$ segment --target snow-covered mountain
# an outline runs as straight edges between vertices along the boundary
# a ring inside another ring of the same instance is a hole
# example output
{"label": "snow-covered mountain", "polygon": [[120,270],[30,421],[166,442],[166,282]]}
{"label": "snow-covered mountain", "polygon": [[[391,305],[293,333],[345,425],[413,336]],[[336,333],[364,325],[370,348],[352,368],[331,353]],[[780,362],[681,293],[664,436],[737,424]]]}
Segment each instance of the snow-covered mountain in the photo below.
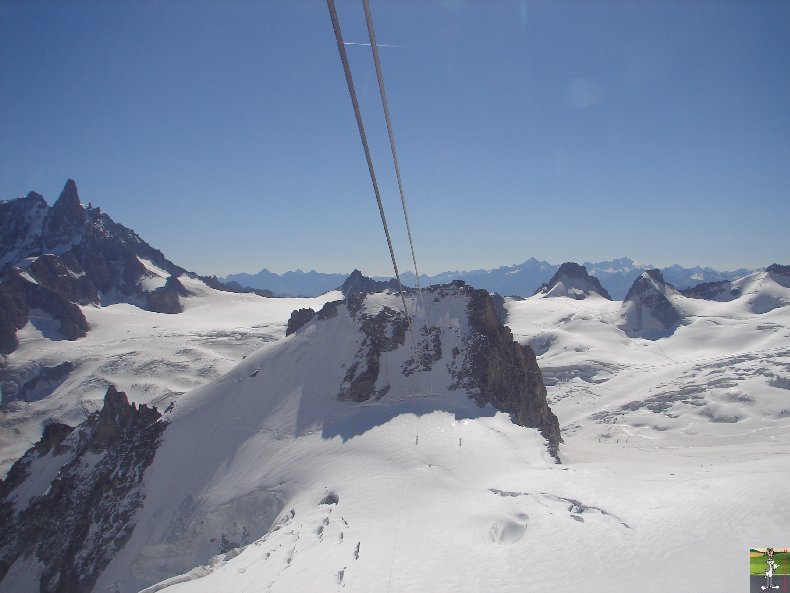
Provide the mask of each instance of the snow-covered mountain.
{"label": "snow-covered mountain", "polygon": [[726,280],[715,282],[706,282],[682,291],[685,296],[723,302],[731,301],[745,296],[754,311],[760,313],[788,304],[785,292],[778,287],[786,288],[790,287],[790,267],[772,263],[764,272],[756,272],[732,281]]}
{"label": "snow-covered mountain", "polygon": [[[420,275],[420,286],[445,283],[455,280],[462,280],[471,285],[504,295],[529,297],[544,284],[549,283],[552,275],[556,274],[560,266],[532,258],[520,264],[487,270],[449,271],[434,275]],[[306,273],[299,271],[286,273],[281,276],[264,269],[259,274],[233,274],[223,279],[228,282],[236,281],[241,286],[270,290],[278,294],[315,296],[339,286],[346,276],[342,274],[326,274],[313,271]],[[589,274],[598,278],[604,288],[614,299],[622,300],[635,280],[646,270],[655,268],[655,266],[637,263],[627,257],[595,263],[587,262],[583,264]],[[720,272],[708,267],[685,268],[674,264],[661,270],[667,281],[679,288],[686,288],[700,283],[738,279],[751,271],[742,268],[731,272]],[[405,284],[412,287],[416,285],[414,273],[406,271],[400,276]]]}
{"label": "snow-covered mountain", "polygon": [[[80,565],[80,579],[101,572],[93,591],[160,590],[180,592],[268,589],[272,591],[383,590],[523,591],[525,582],[539,591],[563,586],[596,593],[613,589],[738,591],[746,583],[745,552],[757,541],[780,541],[790,525],[783,488],[790,474],[787,364],[790,359],[790,291],[780,265],[738,281],[743,293],[726,303],[668,294],[681,319],[673,332],[652,341],[622,331],[628,310],[619,300],[532,297],[488,306],[485,318],[506,320],[518,342],[535,348],[549,402],[562,430],[561,464],[554,464],[544,435],[514,423],[509,415],[467,397],[467,386],[449,390],[463,364],[472,343],[462,338],[473,327],[461,285],[424,295],[427,311],[418,312],[413,352],[410,333],[402,328],[395,294],[380,293],[325,306],[341,293],[320,301],[269,299],[218,292],[193,279],[182,315],[161,315],[123,304],[91,310],[92,332],[76,342],[49,342],[54,348],[100,349],[138,343],[134,350],[157,347],[159,363],[132,369],[137,351],[113,359],[129,399],[141,402],[141,375],[153,369],[150,384],[189,376],[198,365],[177,352],[178,340],[189,340],[190,357],[222,360],[198,388],[157,401],[161,418],[148,427],[167,422],[150,466],[146,457],[126,456],[140,440],[121,437],[137,416],[112,389],[103,408],[74,431],[54,424],[3,487],[8,499],[31,506],[43,533],[55,533],[50,515],[53,474],[57,484],[94,484],[104,500],[108,467],[122,466],[117,494],[141,507],[102,505],[94,513],[86,498],[69,496],[68,525],[37,560],[35,537],[2,548],[1,554],[17,554],[0,590],[34,590],[65,542],[84,542],[87,550],[119,550],[102,570],[95,570],[107,555],[75,552],[61,567]],[[49,340],[25,327],[19,349],[9,359],[43,348]],[[485,367],[492,377],[503,377],[515,370],[506,357],[489,354]],[[119,419],[103,431],[117,437],[117,449],[94,443],[101,415]],[[256,317],[272,325],[258,329],[258,341],[242,327]],[[286,320],[294,308],[306,311],[283,340]],[[34,404],[69,396],[63,385]],[[222,333],[210,330],[221,310],[227,318]],[[420,330],[426,324],[442,328],[437,349],[434,332]],[[2,533],[33,533],[21,526]],[[86,380],[87,363],[75,371]]]}
{"label": "snow-covered mountain", "polygon": [[[81,204],[75,182],[69,179],[57,200],[51,208],[41,195],[31,192],[26,197],[0,203],[0,334],[0,353],[6,354],[18,347],[16,332],[30,322],[53,337],[73,340],[85,336],[90,326],[78,305],[104,305],[125,302],[153,312],[178,313],[183,310],[181,300],[189,293],[179,278],[183,276],[198,277],[171,262],[158,250],[149,245],[133,231],[114,221],[100,209]],[[203,282],[222,290],[232,290],[213,278],[203,278]]]}
{"label": "snow-covered mountain", "polygon": [[[790,306],[790,267],[778,265],[687,292],[664,272],[638,270],[624,301],[578,297],[578,274],[554,282],[547,294],[505,300],[457,283],[405,295],[415,321],[409,330],[393,291],[355,273],[340,291],[313,298],[276,299],[219,290],[213,280],[183,273],[175,277],[185,290],[177,316],[148,310],[139,298],[75,301],[33,279],[29,257],[76,295],[87,286],[60,250],[80,226],[68,207],[49,224],[44,206],[1,205],[28,213],[4,217],[9,245],[32,245],[45,228],[52,242],[7,269],[6,278],[20,276],[31,316],[15,333],[19,347],[2,358],[0,447],[5,477],[0,486],[0,591],[195,592],[238,591],[500,591],[547,590],[740,591],[747,586],[746,551],[757,544],[781,542],[790,528],[785,492],[790,473]],[[85,317],[89,332],[67,341],[46,309],[56,294]],[[157,265],[159,283],[174,275]],[[592,277],[608,273],[585,263]]]}
{"label": "snow-covered mountain", "polygon": [[[503,444],[493,446],[494,454],[524,458],[541,467],[552,465],[560,442],[558,421],[546,404],[546,391],[531,348],[517,344],[500,320],[497,302],[488,293],[456,283],[426,290],[432,308],[410,326],[399,308],[399,296],[392,293],[356,294],[327,304],[289,337],[263,347],[224,377],[186,394],[163,412],[134,407],[111,386],[103,407],[75,430],[55,424],[11,471],[3,489],[5,514],[0,552],[6,572],[0,591],[27,590],[39,583],[42,591],[84,591],[97,590],[135,591],[207,563],[215,556],[268,537],[272,585],[285,586],[291,565],[298,574],[320,556],[338,563],[359,559],[359,570],[375,574],[386,559],[387,544],[372,538],[365,518],[392,495],[387,466],[395,470],[402,462],[401,439],[425,454],[429,480],[440,486],[454,473],[429,461],[435,455],[461,455],[458,461],[491,459],[488,438]],[[524,535],[525,518],[493,530],[490,536],[505,543]],[[316,525],[299,526],[317,508],[321,517]],[[458,438],[448,443],[442,436],[449,422]],[[343,581],[346,568],[338,565],[330,577]],[[59,475],[59,490],[50,490],[48,478]],[[407,305],[414,311],[418,297],[410,294]],[[57,501],[70,500],[66,516]],[[103,501],[100,510],[91,506],[96,499]],[[414,427],[401,432],[404,420]],[[113,478],[105,472],[118,467]],[[370,487],[379,495],[370,500]]]}
{"label": "snow-covered mountain", "polygon": [[589,275],[585,267],[573,262],[567,262],[562,264],[550,281],[539,288],[535,293],[550,297],[558,297],[562,296],[579,300],[583,300],[593,295],[611,300],[609,294],[601,285],[597,278]]}
{"label": "snow-covered mountain", "polygon": [[40,438],[44,425],[55,421],[75,425],[98,408],[110,383],[127,392],[134,403],[166,406],[185,392],[223,374],[262,343],[283,337],[289,312],[300,307],[320,308],[327,300],[340,297],[339,293],[313,299],[265,299],[262,293],[236,292],[213,278],[199,277],[176,265],[131,230],[115,222],[98,208],[80,203],[75,182],[69,180],[52,208],[39,194],[0,203],[0,352],[0,474],[5,474],[11,463]]}
{"label": "snow-covered mountain", "polygon": [[629,336],[653,339],[664,337],[673,331],[682,320],[682,313],[673,302],[680,294],[673,286],[665,281],[660,270],[655,269],[643,272],[629,290],[623,302],[623,315],[624,319],[621,327]]}
{"label": "snow-covered mountain", "polygon": [[199,279],[183,276],[179,279],[190,293],[181,300],[184,311],[176,316],[147,311],[126,303],[119,303],[102,307],[88,305],[80,307],[92,330],[76,341],[54,340],[31,322],[18,332],[19,346],[14,352],[0,359],[0,392],[2,396],[0,423],[0,475],[34,442],[39,439],[46,423],[59,422],[75,426],[100,407],[108,385],[114,385],[127,394],[131,402],[165,408],[188,391],[222,376],[262,345],[284,337],[289,314],[299,308],[319,309],[328,301],[342,298],[341,292],[334,292],[312,299],[272,299],[252,294],[232,293],[212,288]]}

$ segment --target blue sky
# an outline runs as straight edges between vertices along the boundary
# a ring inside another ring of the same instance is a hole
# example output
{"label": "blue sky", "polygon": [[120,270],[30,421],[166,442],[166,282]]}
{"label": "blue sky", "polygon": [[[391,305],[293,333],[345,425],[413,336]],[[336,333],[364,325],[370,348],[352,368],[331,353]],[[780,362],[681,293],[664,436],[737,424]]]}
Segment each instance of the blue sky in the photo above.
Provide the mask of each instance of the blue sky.
{"label": "blue sky", "polygon": [[[653,265],[706,265],[726,269],[790,262],[790,1],[694,1],[370,0],[380,45],[380,52],[421,272],[501,266],[535,257],[552,261],[597,261],[626,255]],[[319,0],[199,2],[173,1],[31,2],[0,0],[0,198],[9,199],[36,190],[53,202],[68,177],[76,179],[83,201],[97,205],[184,267],[206,274],[301,269],[387,274],[390,263],[325,3]],[[360,45],[347,48],[400,261],[405,270],[410,260],[369,47]],[[368,41],[360,0],[336,0],[345,41]]]}

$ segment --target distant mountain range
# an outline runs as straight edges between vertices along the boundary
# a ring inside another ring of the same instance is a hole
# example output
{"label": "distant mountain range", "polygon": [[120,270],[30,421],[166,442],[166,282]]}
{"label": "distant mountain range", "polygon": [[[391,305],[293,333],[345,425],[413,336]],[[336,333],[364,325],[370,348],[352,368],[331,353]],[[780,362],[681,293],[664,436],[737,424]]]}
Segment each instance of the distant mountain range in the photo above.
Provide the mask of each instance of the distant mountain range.
{"label": "distant mountain range", "polygon": [[[507,296],[529,297],[559,271],[560,265],[531,258],[520,264],[487,270],[449,271],[432,276],[420,275],[420,283],[424,286],[447,283],[456,280],[463,280],[468,284]],[[291,271],[279,275],[264,268],[256,274],[239,273],[227,276],[223,281],[251,288],[269,290],[278,295],[301,296],[316,296],[340,286],[349,274]],[[645,271],[656,267],[651,265],[639,263],[627,257],[618,259],[593,263],[587,261],[583,264],[590,275],[596,277],[614,300],[622,300],[633,283]],[[753,271],[743,268],[731,271],[720,271],[707,267],[684,268],[678,265],[661,268],[664,279],[680,290],[705,282],[716,282],[740,278]],[[401,275],[404,284],[415,286],[415,275],[409,271]]]}
{"label": "distant mountain range", "polygon": [[316,296],[339,287],[349,275],[341,273],[324,273],[315,271],[305,272],[301,270],[289,271],[280,275],[264,268],[256,274],[243,273],[233,274],[225,277],[223,281],[233,286],[235,283],[243,287],[255,288],[265,286],[272,287],[266,289],[279,296]]}

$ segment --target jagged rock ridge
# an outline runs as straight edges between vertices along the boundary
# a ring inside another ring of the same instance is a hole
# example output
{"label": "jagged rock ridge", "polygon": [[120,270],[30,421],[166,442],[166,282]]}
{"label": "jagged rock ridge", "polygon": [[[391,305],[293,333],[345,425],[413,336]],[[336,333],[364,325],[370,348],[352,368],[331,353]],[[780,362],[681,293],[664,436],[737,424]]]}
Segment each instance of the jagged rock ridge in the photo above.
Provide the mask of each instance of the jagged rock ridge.
{"label": "jagged rock ridge", "polygon": [[399,287],[397,282],[394,278],[387,281],[378,281],[364,275],[356,268],[343,283],[338,289],[347,297],[359,293],[368,293],[382,291],[388,289],[397,291]]}
{"label": "jagged rock ridge", "polygon": [[[447,387],[454,390],[465,390],[481,406],[489,404],[502,411],[509,413],[513,422],[522,426],[538,428],[547,440],[551,454],[556,457],[561,439],[558,421],[547,404],[546,391],[535,355],[531,348],[517,343],[504,323],[504,309],[501,297],[465,285],[464,281],[455,281],[447,285],[433,286],[425,290],[427,299],[432,300],[436,308],[447,296],[461,297],[466,303],[466,312],[469,329],[462,337],[462,346],[451,349],[450,383]],[[380,382],[380,356],[411,343],[415,353],[402,364],[401,371],[404,376],[431,370],[443,357],[443,336],[448,329],[439,325],[410,326],[403,312],[388,306],[371,309],[367,294],[359,292],[344,301],[328,303],[315,317],[324,319],[336,316],[338,307],[344,304],[352,319],[356,321],[364,337],[353,362],[349,365],[337,396],[339,400],[360,402],[385,398],[392,385]],[[312,314],[293,312],[292,320],[299,318],[302,327],[312,319]]]}
{"label": "jagged rock ridge", "polygon": [[[51,321],[59,323],[58,337],[72,340],[84,336],[89,327],[77,305],[126,302],[154,312],[173,314],[183,311],[180,299],[189,295],[178,278],[183,275],[199,277],[170,262],[162,252],[150,246],[133,231],[115,222],[99,208],[81,204],[76,184],[70,178],[53,206],[49,207],[41,195],[31,192],[26,197],[0,203],[0,340],[0,353],[11,353],[17,346],[16,332],[31,319],[31,309],[42,309]],[[234,292],[255,292],[268,297],[270,293],[226,286],[214,277],[200,278],[212,288]]]}
{"label": "jagged rock ridge", "polygon": [[580,300],[587,298],[592,294],[596,294],[611,301],[609,293],[604,289],[597,278],[588,274],[586,267],[573,262],[564,262],[548,283],[544,283],[534,294],[543,294],[549,297],[564,296]]}
{"label": "jagged rock ridge", "polygon": [[[287,338],[266,346],[218,380],[185,394],[169,414],[168,430],[156,410],[128,405],[123,395],[110,388],[102,412],[93,415],[76,430],[61,424],[48,429],[40,443],[15,465],[2,487],[2,538],[0,542],[0,590],[34,581],[45,592],[104,590],[118,582],[121,592],[135,591],[209,562],[212,556],[254,542],[276,528],[272,523],[297,490],[273,474],[292,446],[309,455],[310,448],[340,447],[363,435],[375,442],[390,421],[401,415],[430,415],[429,423],[450,421],[442,415],[450,413],[461,419],[491,418],[498,410],[507,413],[514,424],[538,429],[545,440],[534,440],[535,454],[558,457],[559,425],[548,405],[541,374],[531,350],[516,343],[502,321],[501,303],[486,292],[457,283],[426,289],[424,296],[431,307],[428,318],[413,310],[419,299],[412,293],[406,295],[412,326],[400,307],[400,296],[390,291],[354,294],[345,300],[328,303],[317,313],[301,312],[302,325]],[[258,460],[250,466],[242,460],[249,455]],[[32,476],[51,476],[50,485]]]}
{"label": "jagged rock ridge", "polygon": [[538,428],[549,443],[549,452],[557,458],[559,444],[562,440],[558,420],[548,405],[546,388],[534,352],[530,346],[522,345],[515,341],[509,328],[503,325],[497,310],[497,304],[487,291],[469,288],[469,324],[476,331],[468,336],[466,356],[455,375],[459,387],[477,389],[478,393],[473,397],[482,405],[489,403],[498,409],[509,413],[514,423],[525,426]]}
{"label": "jagged rock ridge", "polygon": [[[47,426],[40,441],[15,463],[5,481],[0,481],[0,577],[5,587],[35,588],[43,593],[86,593],[91,591],[98,576],[132,534],[136,510],[143,504],[145,495],[142,485],[144,471],[152,462],[166,425],[157,409],[129,403],[125,394],[111,386],[107,391],[101,411],[93,413],[77,428],[55,423]],[[52,476],[51,484],[34,478],[41,473]]]}

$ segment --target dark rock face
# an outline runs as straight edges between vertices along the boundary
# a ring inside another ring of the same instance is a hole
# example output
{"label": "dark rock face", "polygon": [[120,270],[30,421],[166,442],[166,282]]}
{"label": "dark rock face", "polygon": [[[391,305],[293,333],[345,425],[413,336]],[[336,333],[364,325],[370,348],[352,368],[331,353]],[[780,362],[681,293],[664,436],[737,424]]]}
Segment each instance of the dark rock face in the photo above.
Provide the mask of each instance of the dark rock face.
{"label": "dark rock face", "polygon": [[0,354],[7,354],[15,350],[18,345],[16,331],[22,328],[27,323],[29,308],[27,304],[25,292],[19,282],[2,282],[0,286]]}
{"label": "dark rock face", "polygon": [[[448,389],[466,391],[480,407],[489,405],[509,414],[513,422],[524,427],[538,428],[547,440],[550,453],[558,460],[558,447],[561,440],[558,420],[548,406],[546,389],[534,353],[530,347],[519,345],[503,322],[505,311],[502,297],[466,286],[463,281],[454,281],[450,284],[433,286],[427,289],[425,298],[439,304],[446,299],[462,299],[467,308],[468,328],[462,330],[456,326],[436,325],[410,328],[405,313],[384,305],[366,306],[366,294],[356,293],[344,301],[329,303],[316,315],[319,320],[334,318],[344,303],[351,318],[357,322],[363,337],[357,352],[347,369],[337,396],[342,401],[362,402],[385,397],[392,386],[379,382],[382,354],[406,347],[406,334],[411,330],[414,340],[411,356],[402,364],[401,372],[405,377],[433,370],[437,363],[446,364],[452,382]],[[461,345],[447,352],[443,340],[446,333],[460,336]]]}
{"label": "dark rock face", "polygon": [[790,266],[784,265],[780,265],[775,263],[767,267],[766,270],[773,280],[785,288],[790,288]]}
{"label": "dark rock face", "polygon": [[345,297],[360,293],[369,293],[382,291],[388,289],[398,291],[398,284],[396,280],[392,279],[388,281],[377,281],[369,277],[364,276],[359,270],[355,269],[347,279],[343,283],[339,289]]}
{"label": "dark rock face", "polygon": [[625,307],[630,305],[633,316],[631,329],[637,334],[649,328],[648,317],[652,317],[661,324],[663,330],[669,331],[678,325],[682,318],[679,312],[672,303],[667,296],[667,292],[675,291],[674,287],[664,281],[661,271],[656,269],[646,271],[636,280],[627,294],[623,303]]}
{"label": "dark rock face", "polygon": [[767,267],[766,271],[773,274],[784,276],[790,276],[790,265],[781,265],[775,263]]}
{"label": "dark rock face", "polygon": [[169,276],[164,286],[146,294],[146,309],[155,312],[170,314],[182,313],[183,309],[179,299],[180,296],[186,296],[189,294],[181,282],[174,276]]}
{"label": "dark rock face", "polygon": [[586,267],[573,262],[565,262],[560,267],[548,283],[542,285],[534,294],[540,293],[547,294],[561,282],[565,287],[566,291],[574,290],[567,295],[578,300],[582,300],[593,292],[611,301],[611,296],[603,287],[597,277],[588,274]]}
{"label": "dark rock face", "polygon": [[40,309],[59,322],[59,331],[62,337],[68,340],[75,340],[86,335],[88,328],[88,324],[79,307],[59,294],[27,279],[14,269],[10,269],[6,278],[0,285],[0,353],[6,354],[12,352],[18,344],[15,332],[26,324],[32,309]]}
{"label": "dark rock face", "polygon": [[315,316],[315,311],[311,308],[301,308],[303,309],[294,310],[289,318],[286,331],[286,336],[293,334],[310,321]]}
{"label": "dark rock face", "polygon": [[73,262],[71,268],[60,258],[51,254],[44,254],[33,261],[28,270],[31,276],[42,286],[61,295],[70,301],[82,304],[99,303],[99,296],[97,290],[90,278],[84,274],[78,262]]}
{"label": "dark rock face", "polygon": [[322,308],[317,314],[317,318],[320,320],[330,319],[337,316],[337,310],[339,306],[345,303],[345,301],[332,301],[325,304]]}
{"label": "dark rock face", "polygon": [[363,312],[364,294],[356,293],[347,300],[348,309],[353,319],[361,322],[361,328],[364,338],[353,363],[349,366],[338,394],[338,399],[358,402],[381,398],[390,390],[388,385],[376,391],[375,387],[380,371],[380,357],[382,353],[392,351],[404,344],[409,322],[403,313],[385,306],[373,316]]}
{"label": "dark rock face", "polygon": [[692,287],[684,289],[680,291],[685,297],[708,300],[727,301],[737,298],[741,295],[741,291],[736,288],[732,288],[732,282],[727,279],[722,281],[702,283]]}
{"label": "dark rock face", "polygon": [[0,274],[19,257],[18,252],[21,248],[26,252],[41,246],[40,239],[43,222],[49,208],[44,197],[34,192],[29,192],[26,197],[6,202],[0,203]]}
{"label": "dark rock face", "polygon": [[198,276],[198,278],[211,288],[225,292],[247,294],[251,293],[260,296],[268,298],[274,298],[275,296],[273,292],[269,290],[245,287],[235,281],[223,282],[215,276]]}
{"label": "dark rock face", "polygon": [[[125,395],[111,386],[106,395],[103,409],[93,414],[76,429],[62,424],[52,424],[46,427],[41,440],[14,464],[5,481],[0,481],[0,580],[6,577],[20,558],[34,558],[40,566],[39,589],[42,593],[86,593],[91,590],[100,573],[133,533],[135,510],[143,504],[142,480],[145,470],[152,462],[166,425],[157,409],[129,404]],[[30,476],[50,464],[60,468],[48,489],[27,500],[20,500],[17,492]]]}
{"label": "dark rock face", "polygon": [[67,263],[77,262],[94,284],[100,293],[108,293],[114,290],[124,297],[137,297],[141,292],[139,281],[147,275],[147,271],[138,258],[146,259],[175,277],[187,272],[168,261],[160,251],[151,247],[132,231],[118,224],[97,209],[90,209],[87,218],[88,226],[85,230],[81,241],[61,256]]}
{"label": "dark rock face", "polygon": [[85,225],[86,219],[86,213],[80,202],[75,180],[68,179],[58,199],[50,210],[44,222],[42,237],[45,249],[54,250],[63,245],[69,244],[79,237]]}
{"label": "dark rock face", "polygon": [[61,445],[64,440],[75,428],[61,423],[52,423],[45,426],[41,439],[34,446],[39,457],[47,455],[50,451],[54,451],[54,455],[60,455],[69,450]]}
{"label": "dark rock face", "polygon": [[502,324],[498,317],[496,303],[487,291],[465,288],[469,296],[468,314],[470,326],[474,331],[465,340],[464,352],[452,353],[460,360],[453,374],[456,382],[453,387],[477,391],[475,399],[479,405],[490,404],[502,411],[509,413],[513,422],[519,425],[539,429],[548,442],[550,453],[558,459],[558,445],[562,442],[558,420],[548,405],[546,389],[533,350],[528,346],[522,346],[515,341],[510,330]]}
{"label": "dark rock face", "polygon": [[435,326],[429,327],[425,326],[420,331],[420,338],[416,344],[416,348],[417,352],[404,363],[402,371],[405,376],[409,376],[417,372],[428,371],[432,369],[433,365],[441,359],[443,354],[441,337],[442,333],[441,328]]}

